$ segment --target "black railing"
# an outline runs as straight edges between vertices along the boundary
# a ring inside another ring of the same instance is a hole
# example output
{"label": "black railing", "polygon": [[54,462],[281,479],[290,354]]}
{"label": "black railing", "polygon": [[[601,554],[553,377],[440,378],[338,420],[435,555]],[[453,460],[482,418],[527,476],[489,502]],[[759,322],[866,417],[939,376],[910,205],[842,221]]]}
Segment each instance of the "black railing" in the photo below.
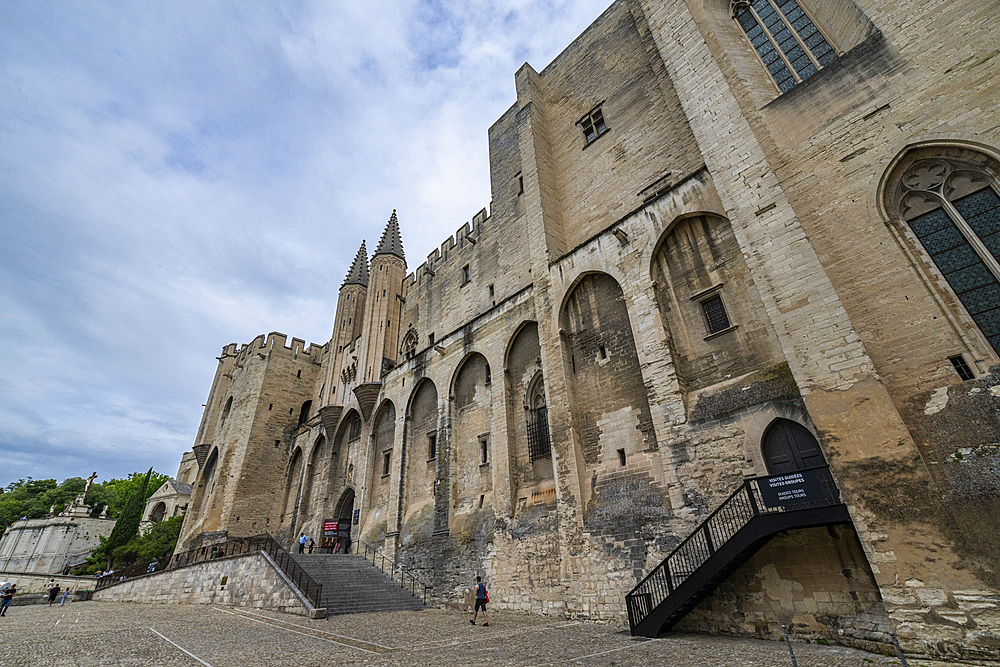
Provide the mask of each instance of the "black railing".
{"label": "black railing", "polygon": [[356,544],[356,554],[360,555],[393,579],[400,583],[401,587],[408,590],[416,597],[420,597],[426,605],[427,591],[432,587],[424,583],[411,573],[407,571],[402,565],[397,564],[374,546],[359,540]]}
{"label": "black railing", "polygon": [[[741,486],[686,538],[625,597],[630,625],[632,630],[647,617],[689,577],[712,557],[718,549],[758,516],[841,505],[839,494],[828,465],[795,471],[786,475],[773,475],[746,479]],[[782,477],[803,476],[811,487],[807,495],[799,490],[803,485],[794,480],[782,487]]]}
{"label": "black railing", "polygon": [[95,591],[128,579],[168,569],[172,569],[225,557],[262,551],[270,555],[276,564],[315,608],[319,608],[321,599],[322,585],[314,580],[269,533],[246,538],[237,538],[173,555],[172,558],[136,564],[100,577],[97,581]]}

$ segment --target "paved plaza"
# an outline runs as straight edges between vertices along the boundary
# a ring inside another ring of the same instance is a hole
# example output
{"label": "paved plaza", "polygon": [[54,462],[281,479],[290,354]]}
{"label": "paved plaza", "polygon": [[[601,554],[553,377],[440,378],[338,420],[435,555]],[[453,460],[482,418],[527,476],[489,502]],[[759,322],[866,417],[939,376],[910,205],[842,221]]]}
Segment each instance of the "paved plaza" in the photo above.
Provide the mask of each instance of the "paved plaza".
{"label": "paved plaza", "polygon": [[[469,625],[470,614],[441,609],[344,616],[315,621],[296,616],[263,611],[199,605],[158,605],[104,602],[80,602],[61,606],[12,607],[0,621],[0,665],[87,665],[219,667],[354,665],[517,665],[595,665],[599,666],[668,665],[672,667],[757,665],[771,667],[791,665],[785,643],[679,634],[656,640],[632,639],[621,627],[501,612],[490,613],[490,627]],[[793,643],[799,667],[870,667],[899,664],[897,660],[842,647]],[[911,665],[931,665],[936,663],[910,660]]]}

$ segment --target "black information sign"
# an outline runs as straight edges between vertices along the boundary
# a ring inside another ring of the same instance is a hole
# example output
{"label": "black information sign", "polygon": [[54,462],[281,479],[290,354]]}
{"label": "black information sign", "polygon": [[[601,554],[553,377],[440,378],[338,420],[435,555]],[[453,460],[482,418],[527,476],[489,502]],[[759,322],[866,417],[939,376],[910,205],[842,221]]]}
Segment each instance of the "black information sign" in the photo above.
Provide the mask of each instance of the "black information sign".
{"label": "black information sign", "polygon": [[807,470],[768,477],[759,480],[759,487],[765,506],[772,508],[817,502],[821,502],[825,499],[825,495],[817,477],[815,471]]}
{"label": "black information sign", "polygon": [[352,519],[353,524],[357,525],[359,523],[359,519],[360,509],[355,509],[353,513],[353,521]]}

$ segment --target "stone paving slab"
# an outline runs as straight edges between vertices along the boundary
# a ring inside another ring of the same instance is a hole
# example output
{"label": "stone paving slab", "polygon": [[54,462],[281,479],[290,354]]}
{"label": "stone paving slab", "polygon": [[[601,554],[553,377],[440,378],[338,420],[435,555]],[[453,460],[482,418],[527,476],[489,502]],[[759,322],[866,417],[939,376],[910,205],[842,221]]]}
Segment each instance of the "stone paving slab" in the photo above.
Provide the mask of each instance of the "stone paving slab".
{"label": "stone paving slab", "polygon": [[[12,607],[0,621],[0,666],[85,665],[215,667],[374,665],[468,666],[473,665],[624,667],[634,665],[670,665],[674,667],[732,667],[736,665],[791,666],[785,643],[693,635],[670,635],[658,640],[635,640],[615,626],[499,612],[490,614],[490,627],[470,626],[468,613],[438,609],[343,616],[314,621],[286,614],[206,605],[162,605],[104,602],[79,602],[60,607]],[[799,667],[876,667],[899,664],[898,660],[841,647],[793,643]],[[911,660],[913,667],[930,667],[943,664]]]}

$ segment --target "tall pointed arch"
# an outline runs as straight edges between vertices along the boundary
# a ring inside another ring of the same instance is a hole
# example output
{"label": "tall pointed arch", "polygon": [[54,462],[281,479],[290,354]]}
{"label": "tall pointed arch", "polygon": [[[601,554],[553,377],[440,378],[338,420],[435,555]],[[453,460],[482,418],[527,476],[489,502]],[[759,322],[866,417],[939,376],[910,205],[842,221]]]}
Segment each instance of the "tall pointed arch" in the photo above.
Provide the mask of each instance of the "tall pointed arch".
{"label": "tall pointed arch", "polygon": [[994,354],[1000,355],[1000,161],[984,152],[961,146],[927,146],[910,149],[895,163],[884,181],[882,191],[884,209],[895,223],[900,226],[913,251],[940,291],[958,313],[969,317]]}

